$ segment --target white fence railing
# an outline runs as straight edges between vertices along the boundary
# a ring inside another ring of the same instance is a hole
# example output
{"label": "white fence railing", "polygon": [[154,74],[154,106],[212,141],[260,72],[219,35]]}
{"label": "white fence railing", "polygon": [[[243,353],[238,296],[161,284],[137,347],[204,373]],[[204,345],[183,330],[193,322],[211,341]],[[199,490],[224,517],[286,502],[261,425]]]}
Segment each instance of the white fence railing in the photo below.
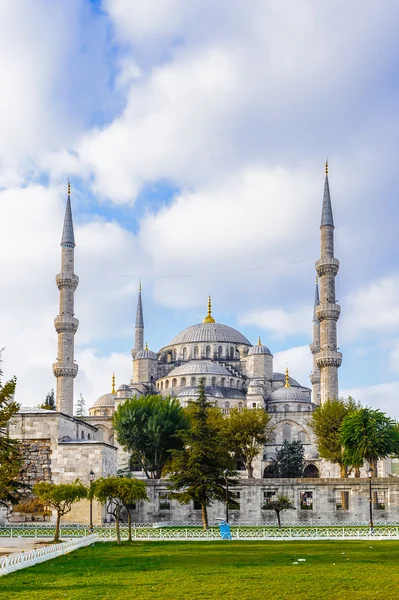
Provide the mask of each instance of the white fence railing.
{"label": "white fence railing", "polygon": [[83,538],[69,541],[58,544],[54,544],[38,549],[34,549],[23,552],[15,553],[11,554],[0,559],[0,576],[43,562],[68,553],[78,548],[86,546],[93,543],[98,540],[97,535],[90,535]]}

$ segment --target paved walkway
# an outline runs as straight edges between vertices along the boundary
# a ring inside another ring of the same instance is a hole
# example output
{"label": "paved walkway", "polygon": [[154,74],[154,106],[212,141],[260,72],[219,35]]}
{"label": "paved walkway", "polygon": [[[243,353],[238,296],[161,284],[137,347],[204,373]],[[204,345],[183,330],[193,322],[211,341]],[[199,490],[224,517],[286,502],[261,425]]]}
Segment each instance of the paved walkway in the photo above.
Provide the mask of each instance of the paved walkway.
{"label": "paved walkway", "polygon": [[31,538],[14,537],[12,538],[0,538],[0,557],[9,554],[17,552],[26,551],[33,549],[42,547],[51,543],[51,539],[47,540]]}

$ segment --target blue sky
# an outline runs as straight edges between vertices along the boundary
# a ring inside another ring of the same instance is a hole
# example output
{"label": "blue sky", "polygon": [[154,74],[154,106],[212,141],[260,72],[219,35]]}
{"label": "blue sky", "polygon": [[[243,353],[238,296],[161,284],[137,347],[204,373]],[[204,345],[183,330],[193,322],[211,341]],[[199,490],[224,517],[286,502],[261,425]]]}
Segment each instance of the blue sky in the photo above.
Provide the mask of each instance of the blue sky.
{"label": "blue sky", "polygon": [[276,371],[288,365],[293,376],[309,386],[311,320],[325,161],[329,156],[330,182],[336,228],[336,255],[341,262],[336,294],[342,308],[338,338],[345,359],[339,373],[342,392],[399,417],[395,401],[399,382],[399,279],[397,229],[398,54],[397,26],[399,7],[395,0],[379,3],[356,0],[317,3],[312,0],[253,0],[245,4],[238,0],[146,0],[62,1],[24,0],[17,4],[0,5],[0,51],[4,92],[0,98],[0,255],[3,289],[0,299],[0,327],[5,373],[18,375],[18,399],[25,404],[36,405],[55,384],[50,367],[56,356],[56,336],[53,325],[59,295],[53,279],[59,268],[61,233],[67,178],[71,179],[76,235],[76,271],[81,280],[76,295],[76,316],[81,320],[75,343],[80,370],[75,384],[76,398],[82,392],[89,406],[108,389],[113,370],[119,384],[130,379],[135,307],[139,277],[143,283],[146,334],[151,349],[158,350],[181,329],[204,318],[208,293],[212,295],[215,319],[239,329],[255,343],[259,334],[275,355]]}

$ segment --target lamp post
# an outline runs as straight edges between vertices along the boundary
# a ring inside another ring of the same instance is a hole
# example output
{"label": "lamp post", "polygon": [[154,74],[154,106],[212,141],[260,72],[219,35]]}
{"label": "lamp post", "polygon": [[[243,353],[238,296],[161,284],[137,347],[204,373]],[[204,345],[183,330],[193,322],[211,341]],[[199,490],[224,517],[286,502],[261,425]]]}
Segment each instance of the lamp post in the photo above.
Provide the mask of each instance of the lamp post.
{"label": "lamp post", "polygon": [[373,522],[372,501],[372,486],[371,481],[373,474],[374,471],[372,467],[370,467],[367,472],[367,475],[369,479],[369,506],[370,526],[370,532],[373,533]]}
{"label": "lamp post", "polygon": [[95,474],[92,469],[89,474],[90,492],[90,518],[89,529],[91,534],[93,531],[93,520],[92,503],[92,499],[91,490],[93,482],[95,478]]}
{"label": "lamp post", "polygon": [[230,475],[230,471],[226,468],[223,473],[224,474],[225,482],[225,520],[228,525],[229,522],[229,509],[228,488],[228,476]]}

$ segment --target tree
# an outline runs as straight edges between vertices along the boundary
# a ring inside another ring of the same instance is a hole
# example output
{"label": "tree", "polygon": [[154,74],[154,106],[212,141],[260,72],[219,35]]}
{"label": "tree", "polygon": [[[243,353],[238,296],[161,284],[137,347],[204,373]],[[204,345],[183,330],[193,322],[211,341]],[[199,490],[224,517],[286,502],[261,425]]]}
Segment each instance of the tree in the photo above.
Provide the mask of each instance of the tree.
{"label": "tree", "polygon": [[[170,487],[173,496],[182,504],[187,504],[191,501],[198,503],[201,507],[204,530],[208,528],[207,508],[214,500],[225,501],[225,481],[224,470],[232,468],[232,458],[225,438],[215,416],[215,410],[207,399],[202,380],[199,387],[199,396],[195,401],[191,402],[189,408],[190,424],[189,428],[180,432],[180,438],[182,442],[182,449],[172,450],[172,459],[168,467],[170,474]],[[234,505],[234,496],[230,491],[228,497],[229,502]],[[230,479],[229,483],[234,485],[235,479]],[[233,478],[234,473],[230,473]]]}
{"label": "tree", "polygon": [[86,414],[86,410],[85,401],[81,392],[77,401],[76,408],[76,416],[80,417],[84,417]]}
{"label": "tree", "polygon": [[51,390],[46,396],[45,402],[39,406],[39,408],[49,410],[56,410],[56,406],[55,399],[54,389],[51,389]]}
{"label": "tree", "polygon": [[138,398],[128,399],[115,411],[113,421],[118,441],[132,456],[132,460],[140,464],[148,478],[160,479],[164,467],[170,456],[170,450],[182,448],[182,442],[176,433],[188,427],[188,419],[178,401],[169,397],[164,398],[160,395],[151,395]]}
{"label": "tree", "polygon": [[340,430],[340,442],[344,448],[343,456],[346,464],[363,464],[365,459],[373,469],[373,476],[377,476],[377,460],[386,457],[391,454],[397,453],[399,446],[399,433],[397,424],[383,412],[366,407],[357,410],[347,415],[343,421]]}
{"label": "tree", "polygon": [[272,477],[283,478],[295,478],[302,477],[304,466],[304,450],[302,442],[295,440],[291,442],[285,440],[280,448],[276,452],[276,457],[269,466],[269,472]]}
{"label": "tree", "polygon": [[230,416],[224,419],[225,433],[231,449],[245,464],[249,478],[253,478],[253,461],[268,441],[270,434],[267,428],[270,418],[268,414],[262,409],[248,409],[246,408],[241,411],[234,408],[230,410]]}
{"label": "tree", "polygon": [[318,406],[312,414],[310,425],[314,432],[317,438],[317,444],[320,457],[340,466],[340,477],[345,479],[348,475],[348,467],[344,460],[344,449],[340,440],[340,429],[343,422],[347,415],[361,408],[360,404],[356,403],[354,399],[349,396],[348,399],[343,399],[328,400],[322,405]]}
{"label": "tree", "polygon": [[[16,378],[14,377],[3,385],[1,379],[3,374],[0,368],[0,504],[7,507],[19,501],[22,484],[18,480],[22,464],[22,458],[17,440],[10,438],[8,431],[8,427],[11,419],[19,411],[19,405],[15,402],[14,397],[16,386]],[[0,352],[0,364],[1,362],[1,350]]]}
{"label": "tree", "polygon": [[280,515],[281,511],[286,510],[295,510],[296,508],[292,502],[290,501],[288,497],[283,495],[278,495],[276,500],[272,500],[263,505],[262,509],[271,510],[275,510],[278,522],[278,526],[281,527],[281,522]]}
{"label": "tree", "polygon": [[86,487],[77,479],[71,484],[54,484],[42,481],[33,486],[33,492],[47,507],[51,507],[56,510],[57,514],[56,524],[54,538],[54,543],[59,542],[60,524],[61,518],[72,510],[72,504],[77,502],[87,497],[88,491]]}
{"label": "tree", "polygon": [[106,509],[108,513],[114,516],[116,525],[117,544],[121,544],[120,531],[120,514],[123,507],[127,509],[129,529],[129,541],[131,541],[131,515],[130,511],[135,502],[141,500],[148,500],[145,481],[123,477],[112,476],[105,478],[101,478],[94,482],[91,487],[90,495],[95,498],[100,502],[106,505]]}

